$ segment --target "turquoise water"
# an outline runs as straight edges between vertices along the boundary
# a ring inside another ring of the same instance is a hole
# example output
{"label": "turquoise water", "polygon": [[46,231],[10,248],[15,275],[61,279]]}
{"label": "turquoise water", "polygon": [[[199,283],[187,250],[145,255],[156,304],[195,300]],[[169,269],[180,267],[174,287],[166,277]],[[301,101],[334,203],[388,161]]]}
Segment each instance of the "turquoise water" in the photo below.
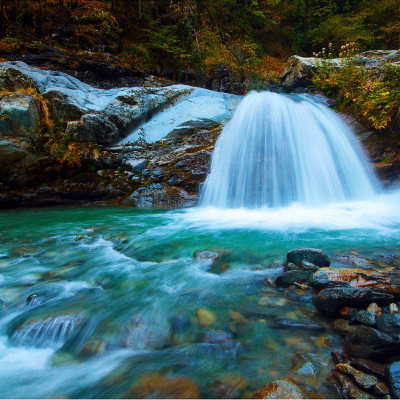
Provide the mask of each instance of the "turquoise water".
{"label": "turquoise water", "polygon": [[[321,209],[308,209],[295,206],[287,209],[262,211],[199,209],[177,211],[135,210],[124,208],[79,208],[12,211],[0,213],[0,295],[3,305],[0,317],[0,398],[33,398],[64,397],[77,398],[166,397],[179,378],[187,379],[200,397],[220,397],[222,388],[229,387],[236,396],[247,397],[266,383],[278,377],[293,376],[311,390],[333,397],[325,387],[321,376],[296,375],[291,365],[295,352],[317,353],[320,360],[329,360],[331,351],[341,350],[341,338],[324,330],[297,329],[280,325],[281,319],[327,325],[309,302],[288,298],[286,291],[266,284],[279,270],[269,266],[273,260],[283,260],[288,250],[300,247],[323,248],[331,258],[349,251],[356,251],[363,255],[393,251],[399,244],[398,194],[378,198],[373,202],[337,205]],[[212,268],[210,261],[193,258],[194,251],[215,249],[224,256],[220,268]],[[207,316],[205,323],[199,315],[199,311]]]}

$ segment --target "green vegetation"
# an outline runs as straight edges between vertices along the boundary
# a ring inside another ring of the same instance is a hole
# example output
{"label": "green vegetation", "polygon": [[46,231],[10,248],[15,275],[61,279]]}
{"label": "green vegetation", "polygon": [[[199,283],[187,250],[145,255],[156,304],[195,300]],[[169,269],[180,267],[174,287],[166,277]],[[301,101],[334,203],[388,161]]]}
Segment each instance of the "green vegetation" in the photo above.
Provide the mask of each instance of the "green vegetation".
{"label": "green vegetation", "polygon": [[135,72],[156,74],[183,81],[189,79],[202,86],[217,75],[218,66],[224,65],[233,84],[232,90],[240,91],[244,82],[248,88],[259,87],[266,81],[274,81],[282,71],[285,59],[291,54],[310,55],[315,48],[322,47],[324,43],[331,42],[336,48],[349,42],[356,42],[361,50],[375,48],[398,48],[400,44],[400,0],[173,0],[41,0],[0,0],[0,53],[18,53],[24,43],[35,46],[48,45],[70,50],[89,50],[96,53],[100,61],[107,54],[112,54],[116,63]]}
{"label": "green vegetation", "polygon": [[336,98],[339,110],[350,112],[359,120],[379,130],[390,128],[394,131],[398,131],[400,119],[400,68],[388,65],[381,68],[379,73],[375,70],[369,70],[357,64],[355,54],[358,50],[354,43],[342,46],[341,53],[342,59],[340,69],[328,60],[333,55],[332,45],[328,46],[328,50],[318,54],[319,58],[318,67],[313,76],[313,83],[316,88]]}

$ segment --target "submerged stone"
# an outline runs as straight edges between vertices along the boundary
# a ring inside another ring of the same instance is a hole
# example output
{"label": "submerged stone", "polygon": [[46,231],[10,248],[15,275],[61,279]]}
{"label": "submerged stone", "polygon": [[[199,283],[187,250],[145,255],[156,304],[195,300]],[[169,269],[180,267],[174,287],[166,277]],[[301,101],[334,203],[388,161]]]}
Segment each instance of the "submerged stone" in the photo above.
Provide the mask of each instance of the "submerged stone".
{"label": "submerged stone", "polygon": [[307,399],[311,398],[310,394],[305,388],[298,384],[295,380],[291,378],[285,377],[272,382],[268,384],[263,387],[253,395],[253,399]]}
{"label": "submerged stone", "polygon": [[205,309],[199,309],[196,314],[196,317],[198,322],[201,326],[206,327],[213,325],[216,321],[216,318],[213,312],[209,310]]}

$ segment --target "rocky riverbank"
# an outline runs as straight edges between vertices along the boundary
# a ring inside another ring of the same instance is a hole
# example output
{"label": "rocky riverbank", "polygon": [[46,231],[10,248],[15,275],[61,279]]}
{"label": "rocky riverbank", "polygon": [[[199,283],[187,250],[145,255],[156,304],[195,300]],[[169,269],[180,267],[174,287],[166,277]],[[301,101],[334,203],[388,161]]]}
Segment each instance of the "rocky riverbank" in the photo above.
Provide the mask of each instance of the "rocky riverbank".
{"label": "rocky riverbank", "polygon": [[[155,207],[170,208],[185,207],[197,204],[199,189],[209,170],[210,158],[223,123],[228,121],[241,97],[182,85],[165,86],[165,82],[155,80],[142,82],[140,88],[126,81],[131,87],[101,89],[84,83],[65,73],[31,67],[20,61],[0,63],[0,209],[95,203],[141,207]],[[355,129],[385,187],[394,188],[399,186],[400,150],[397,138],[387,132],[382,133],[366,128],[347,115],[348,121]],[[282,78],[281,90],[309,91],[311,73],[316,67],[316,59],[292,57]],[[398,64],[399,52],[378,52],[363,53],[360,57],[360,65],[379,70],[382,63]]]}
{"label": "rocky riverbank", "polygon": [[[398,398],[400,394],[400,311],[399,307],[400,293],[400,257],[398,253],[375,255],[365,258],[354,252],[340,255],[331,261],[323,251],[315,249],[298,249],[289,252],[282,266],[282,273],[273,281],[267,281],[271,285],[285,288],[285,297],[294,296],[313,303],[317,313],[327,318],[329,328],[343,336],[343,351],[330,353],[335,366],[325,378],[332,392],[338,398]],[[281,378],[266,385],[255,394],[253,398],[316,398],[312,392],[315,388],[307,386],[307,380],[318,372],[318,368],[311,359],[305,361],[297,371],[297,381],[293,379],[293,375]],[[273,266],[279,265],[278,260]]]}

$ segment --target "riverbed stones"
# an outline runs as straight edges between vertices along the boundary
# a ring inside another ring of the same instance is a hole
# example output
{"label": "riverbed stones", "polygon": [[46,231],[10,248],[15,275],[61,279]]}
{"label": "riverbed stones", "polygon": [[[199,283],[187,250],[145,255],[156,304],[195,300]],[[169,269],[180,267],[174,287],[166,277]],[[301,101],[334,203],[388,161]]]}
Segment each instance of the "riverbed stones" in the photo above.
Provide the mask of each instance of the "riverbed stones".
{"label": "riverbed stones", "polygon": [[381,314],[376,320],[377,328],[383,332],[391,334],[399,334],[400,332],[400,314]]}
{"label": "riverbed stones", "polygon": [[351,287],[339,287],[324,289],[314,296],[312,301],[314,306],[321,312],[332,315],[336,313],[341,308],[349,304],[353,306],[362,307],[372,302],[376,302],[382,304],[388,304],[393,301],[393,296],[389,294],[377,292],[371,290]]}
{"label": "riverbed stones", "polygon": [[396,314],[400,313],[400,310],[396,303],[392,303],[389,305],[389,309],[390,313],[395,314]]}
{"label": "riverbed stones", "polygon": [[380,288],[390,286],[390,281],[381,274],[373,271],[368,271],[360,269],[334,268],[321,268],[313,274],[310,284],[314,287],[319,289],[344,285],[361,288],[365,287],[368,288]]}
{"label": "riverbed stones", "polygon": [[393,397],[396,398],[400,398],[400,361],[397,361],[386,366],[386,376],[389,387],[390,392]]}
{"label": "riverbed stones", "polygon": [[355,329],[348,333],[345,339],[345,350],[348,355],[355,357],[370,358],[376,360],[384,360],[389,357],[400,355],[400,343],[397,339],[390,335],[373,328],[361,325],[355,328]]}
{"label": "riverbed stones", "polygon": [[336,364],[336,367],[339,371],[348,375],[352,377],[359,386],[365,390],[369,390],[373,388],[380,381],[374,376],[360,371],[349,365],[344,363]]}
{"label": "riverbed stones", "polygon": [[329,258],[325,252],[319,249],[307,248],[298,249],[292,250],[287,253],[286,260],[287,263],[293,263],[301,268],[303,261],[305,261],[321,268],[324,267],[329,267],[330,263]]}
{"label": "riverbed stones", "polygon": [[335,370],[329,375],[328,379],[337,395],[338,398],[353,399],[373,399],[374,396],[366,392],[357,386],[351,377],[341,372]]}
{"label": "riverbed stones", "polygon": [[363,358],[354,358],[350,363],[351,366],[359,370],[368,374],[374,375],[380,379],[385,379],[385,365],[369,359]]}
{"label": "riverbed stones", "polygon": [[310,393],[303,387],[297,383],[293,378],[285,377],[274,381],[268,384],[263,387],[253,395],[253,399],[310,399]]}
{"label": "riverbed stones", "polygon": [[376,315],[372,313],[365,310],[359,310],[355,316],[356,321],[362,324],[369,326],[374,326],[376,323]]}

